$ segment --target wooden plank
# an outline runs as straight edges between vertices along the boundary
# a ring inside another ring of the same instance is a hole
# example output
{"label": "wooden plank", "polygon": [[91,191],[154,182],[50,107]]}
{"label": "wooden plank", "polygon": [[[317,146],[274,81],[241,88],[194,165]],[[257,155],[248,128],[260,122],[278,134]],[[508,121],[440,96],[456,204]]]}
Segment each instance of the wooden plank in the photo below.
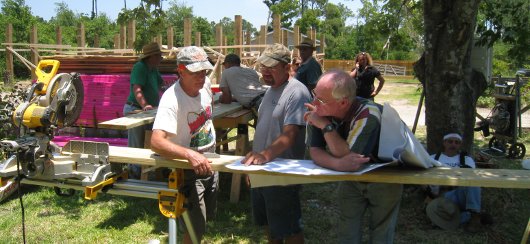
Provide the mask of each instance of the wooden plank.
{"label": "wooden plank", "polygon": [[[346,180],[351,181],[408,184],[428,184],[441,185],[464,186],[474,186],[500,188],[515,188],[530,189],[530,170],[492,169],[449,168],[438,168],[422,169],[399,167],[385,167],[360,175],[315,175],[307,176],[301,175],[283,174],[274,172],[258,171],[253,171],[252,174],[278,175],[338,181],[342,181]],[[159,156],[148,149],[143,149],[122,147],[110,146],[109,151],[109,156],[110,162],[116,163],[123,162],[153,166],[160,167],[181,168],[190,169],[189,163],[183,159],[166,159]],[[236,173],[251,173],[247,171],[241,171],[228,169],[226,165],[234,162],[243,158],[242,156],[221,155],[221,158],[214,158],[210,159],[212,163],[212,169],[218,171]]]}
{"label": "wooden plank", "polygon": [[[99,128],[114,129],[121,130],[125,130],[144,125],[153,123],[156,115],[156,110],[150,110],[148,111],[143,111],[135,114],[131,114],[124,117],[102,122],[98,124]],[[236,112],[244,108],[238,103],[234,102],[230,104],[214,104],[212,116],[214,120],[221,117],[231,113]]]}

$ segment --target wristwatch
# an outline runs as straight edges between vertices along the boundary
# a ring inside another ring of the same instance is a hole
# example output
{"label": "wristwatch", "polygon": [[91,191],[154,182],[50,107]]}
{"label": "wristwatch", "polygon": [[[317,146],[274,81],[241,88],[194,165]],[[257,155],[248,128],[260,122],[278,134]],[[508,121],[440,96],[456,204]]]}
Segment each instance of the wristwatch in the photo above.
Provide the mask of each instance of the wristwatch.
{"label": "wristwatch", "polygon": [[324,126],[322,130],[323,134],[328,133],[326,132],[330,132],[334,130],[335,130],[335,126],[331,123],[327,124],[325,127]]}

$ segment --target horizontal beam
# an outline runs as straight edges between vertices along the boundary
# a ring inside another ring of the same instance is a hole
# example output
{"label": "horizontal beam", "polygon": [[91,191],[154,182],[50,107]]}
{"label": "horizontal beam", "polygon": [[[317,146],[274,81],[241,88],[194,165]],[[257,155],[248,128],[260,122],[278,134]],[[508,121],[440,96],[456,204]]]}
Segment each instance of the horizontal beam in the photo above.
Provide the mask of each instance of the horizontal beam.
{"label": "horizontal beam", "polygon": [[[403,167],[389,167],[379,168],[373,171],[359,175],[304,175],[285,174],[273,172],[261,171],[242,171],[229,169],[225,166],[243,158],[240,156],[221,155],[221,158],[212,158],[212,169],[217,171],[234,173],[275,175],[305,179],[309,181],[313,179],[319,182],[324,180],[331,181],[353,181],[406,184],[426,184],[460,186],[473,186],[503,188],[517,188],[530,189],[530,170],[492,169],[447,168],[437,168],[423,169]],[[166,159],[154,153],[149,149],[144,149],[110,146],[109,156],[110,162],[119,162],[146,165],[159,167],[180,168],[190,169],[191,168],[188,162],[182,159]]]}

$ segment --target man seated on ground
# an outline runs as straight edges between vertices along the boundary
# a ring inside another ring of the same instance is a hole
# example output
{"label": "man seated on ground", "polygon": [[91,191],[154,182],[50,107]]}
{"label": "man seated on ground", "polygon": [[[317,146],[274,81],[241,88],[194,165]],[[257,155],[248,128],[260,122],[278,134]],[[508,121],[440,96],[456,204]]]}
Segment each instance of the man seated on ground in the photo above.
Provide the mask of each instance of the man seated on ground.
{"label": "man seated on ground", "polygon": [[225,58],[223,65],[225,69],[222,74],[220,84],[220,88],[222,92],[220,102],[228,104],[231,103],[234,99],[246,108],[254,108],[256,112],[267,89],[260,83],[258,73],[254,70],[249,68],[241,67],[240,64],[241,62],[240,57],[235,54],[228,54]]}
{"label": "man seated on ground", "polygon": [[[438,186],[429,186],[429,198],[435,198],[439,196],[441,198],[430,202],[427,206],[427,214],[433,223],[444,229],[454,229],[458,228],[459,224],[465,224],[465,229],[470,232],[477,232],[481,230],[482,224],[492,224],[491,216],[485,213],[481,213],[481,187],[460,187],[447,191]],[[443,137],[443,151],[430,156],[444,165],[443,166],[455,168],[476,168],[475,163],[473,159],[461,151],[462,137],[459,133],[449,133]],[[448,224],[449,211],[453,216],[459,216],[459,221],[455,220],[454,224]],[[451,203],[455,204],[457,206],[451,206]]]}
{"label": "man seated on ground", "polygon": [[[382,107],[367,99],[357,97],[355,81],[346,72],[339,70],[332,70],[323,74],[318,81],[312,95],[314,99],[313,104],[306,104],[309,111],[304,116],[309,126],[308,133],[311,157],[317,165],[339,171],[356,171],[366,162],[376,160],[377,156],[381,122]],[[363,214],[369,213],[368,225],[370,237],[370,243],[392,243],[394,235],[401,198],[403,188],[401,184],[374,183],[350,181],[342,181],[338,187],[340,218],[338,228],[338,235],[339,243],[361,243],[363,228]]]}

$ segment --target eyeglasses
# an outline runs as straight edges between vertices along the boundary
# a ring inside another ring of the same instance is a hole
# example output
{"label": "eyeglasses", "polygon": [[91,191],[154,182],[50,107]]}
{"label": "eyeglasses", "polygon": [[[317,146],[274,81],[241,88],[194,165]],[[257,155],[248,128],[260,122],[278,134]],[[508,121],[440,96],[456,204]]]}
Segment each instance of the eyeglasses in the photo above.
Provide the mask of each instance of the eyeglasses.
{"label": "eyeglasses", "polygon": [[454,144],[458,145],[462,143],[461,142],[460,140],[450,139],[446,139],[448,140],[444,140],[449,144]]}
{"label": "eyeglasses", "polygon": [[264,65],[260,65],[260,70],[263,71],[269,71],[269,72],[274,70],[278,70],[277,69],[278,66],[274,66],[270,67]]}
{"label": "eyeglasses", "polygon": [[328,102],[323,101],[322,99],[318,98],[313,88],[311,91],[311,95],[312,94],[314,100],[318,101],[319,103],[323,105],[327,103]]}

